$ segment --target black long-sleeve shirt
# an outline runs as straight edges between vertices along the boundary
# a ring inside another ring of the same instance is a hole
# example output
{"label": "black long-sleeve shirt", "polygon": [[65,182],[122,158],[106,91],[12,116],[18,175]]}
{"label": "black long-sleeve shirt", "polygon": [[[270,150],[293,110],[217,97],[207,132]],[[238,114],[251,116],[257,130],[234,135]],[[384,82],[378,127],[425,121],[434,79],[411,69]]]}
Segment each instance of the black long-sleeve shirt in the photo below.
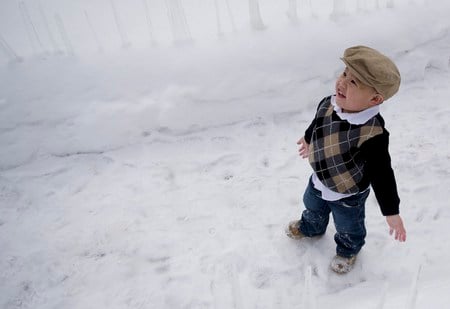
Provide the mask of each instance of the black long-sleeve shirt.
{"label": "black long-sleeve shirt", "polygon": [[[384,120],[380,114],[376,115],[383,128],[383,133],[373,137],[363,143],[360,147],[360,155],[364,163],[363,177],[358,184],[360,192],[366,189],[371,185],[373,189],[383,215],[386,216],[399,214],[399,208],[400,200],[398,195],[396,182],[393,170],[391,164],[391,159],[388,148],[389,144],[389,133],[384,127]],[[316,123],[316,117],[305,132],[305,141],[310,145]]]}

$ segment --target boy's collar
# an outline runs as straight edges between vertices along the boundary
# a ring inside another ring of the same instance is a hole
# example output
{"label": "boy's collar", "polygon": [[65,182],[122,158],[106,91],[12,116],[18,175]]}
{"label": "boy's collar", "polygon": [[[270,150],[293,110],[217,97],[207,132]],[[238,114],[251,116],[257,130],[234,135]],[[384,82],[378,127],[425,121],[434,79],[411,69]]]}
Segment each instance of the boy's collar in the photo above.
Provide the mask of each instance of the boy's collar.
{"label": "boy's collar", "polygon": [[377,105],[356,113],[346,113],[342,111],[342,110],[336,103],[335,95],[334,94],[331,98],[331,103],[333,106],[335,111],[340,119],[344,120],[350,123],[350,124],[359,125],[366,123],[369,120],[375,116],[379,113],[379,106]]}

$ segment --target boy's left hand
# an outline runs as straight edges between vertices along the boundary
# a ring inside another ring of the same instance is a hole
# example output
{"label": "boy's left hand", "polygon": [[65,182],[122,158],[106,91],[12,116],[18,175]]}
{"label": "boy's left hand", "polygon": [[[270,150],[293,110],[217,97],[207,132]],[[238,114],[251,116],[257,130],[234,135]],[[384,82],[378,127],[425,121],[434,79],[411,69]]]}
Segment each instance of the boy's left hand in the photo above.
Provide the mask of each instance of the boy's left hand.
{"label": "boy's left hand", "polygon": [[406,231],[404,227],[403,222],[400,216],[401,215],[394,215],[390,216],[386,216],[386,220],[390,228],[390,235],[394,234],[395,231],[395,239],[400,241],[401,242],[407,241],[406,240]]}

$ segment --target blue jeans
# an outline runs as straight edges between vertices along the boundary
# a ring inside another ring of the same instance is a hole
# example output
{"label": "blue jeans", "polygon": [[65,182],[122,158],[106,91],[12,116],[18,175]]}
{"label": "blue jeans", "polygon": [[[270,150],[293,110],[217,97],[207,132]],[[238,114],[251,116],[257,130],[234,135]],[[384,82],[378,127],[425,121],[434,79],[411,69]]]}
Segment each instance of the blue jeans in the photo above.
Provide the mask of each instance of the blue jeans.
{"label": "blue jeans", "polygon": [[321,192],[314,188],[311,178],[303,197],[303,201],[306,208],[303,212],[300,222],[300,230],[305,236],[310,237],[322,235],[325,233],[329,220],[329,214],[332,213],[335,226],[337,231],[334,238],[337,245],[336,250],[337,254],[344,257],[350,257],[358,254],[365,242],[366,232],[364,221],[365,217],[365,202],[370,192],[369,189],[355,195],[335,201],[326,201],[321,198]]}

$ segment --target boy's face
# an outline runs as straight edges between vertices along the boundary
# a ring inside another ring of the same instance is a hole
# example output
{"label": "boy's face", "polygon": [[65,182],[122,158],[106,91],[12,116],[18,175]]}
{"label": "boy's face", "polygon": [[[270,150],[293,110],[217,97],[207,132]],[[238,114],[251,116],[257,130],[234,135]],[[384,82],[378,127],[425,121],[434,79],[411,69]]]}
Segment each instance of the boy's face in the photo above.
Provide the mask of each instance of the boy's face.
{"label": "boy's face", "polygon": [[377,93],[375,89],[362,83],[346,68],[344,72],[339,76],[336,82],[336,103],[345,113],[352,113],[359,112],[379,104],[383,103],[383,97]]}

